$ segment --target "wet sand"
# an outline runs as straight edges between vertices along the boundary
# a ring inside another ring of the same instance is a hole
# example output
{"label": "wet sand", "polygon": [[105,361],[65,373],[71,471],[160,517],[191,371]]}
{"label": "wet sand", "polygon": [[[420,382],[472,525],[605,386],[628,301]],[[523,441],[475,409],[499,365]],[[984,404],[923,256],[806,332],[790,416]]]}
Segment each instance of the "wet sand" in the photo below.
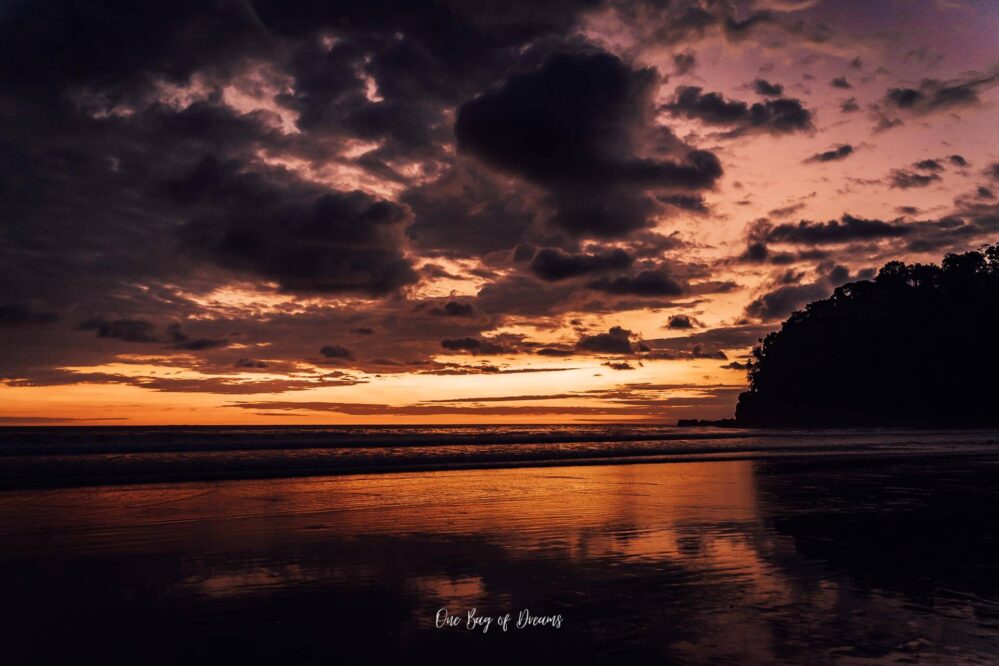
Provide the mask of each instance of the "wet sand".
{"label": "wet sand", "polygon": [[[0,571],[2,644],[6,663],[208,663],[277,664],[468,663],[995,663],[999,640],[999,458],[979,455],[925,459],[757,460],[478,470],[0,491]],[[439,609],[461,616],[513,617],[508,629],[434,626]],[[514,627],[524,608],[535,616],[561,616],[561,626]]]}

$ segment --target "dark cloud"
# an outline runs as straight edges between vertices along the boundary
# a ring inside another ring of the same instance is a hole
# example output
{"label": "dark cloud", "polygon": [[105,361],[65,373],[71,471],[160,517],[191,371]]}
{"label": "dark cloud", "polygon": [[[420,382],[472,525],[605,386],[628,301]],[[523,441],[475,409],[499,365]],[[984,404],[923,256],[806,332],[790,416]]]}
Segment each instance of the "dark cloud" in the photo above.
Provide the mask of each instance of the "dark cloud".
{"label": "dark cloud", "polygon": [[682,14],[676,16],[676,27],[685,30],[703,31],[704,29],[718,21],[718,17],[700,6],[695,5],[683,7]]}
{"label": "dark cloud", "polygon": [[[18,251],[0,259],[0,280],[13,301],[30,301],[62,311],[69,301],[84,301],[86,311],[178,315],[196,305],[164,296],[169,289],[207,291],[231,278],[247,278],[270,290],[272,281],[288,292],[382,296],[417,281],[404,251],[405,204],[363,203],[351,192],[316,184],[342,180],[403,189],[412,172],[427,180],[451,163],[453,107],[498,79],[519,58],[523,45],[568,29],[589,2],[505,3],[502,11],[435,1],[420,7],[390,3],[176,3],[135,7],[113,2],[99,10],[57,0],[40,12],[20,3],[2,11],[3,32],[16,37],[0,42],[0,59],[23,64],[0,72],[4,101],[0,115],[0,172],[16,166],[20,176],[0,184],[0,216],[17,230]],[[174,198],[199,189],[192,182],[165,195],[161,183],[190,181],[194,166],[207,156],[229,171],[201,188],[201,197]],[[515,227],[513,215],[497,213],[505,226],[483,224],[466,237],[485,238],[485,230]],[[173,231],[180,219],[188,222],[179,237],[186,251],[179,251]],[[365,143],[374,147],[358,157],[343,152]],[[413,226],[427,238],[424,215]],[[456,224],[449,233],[457,244],[462,227]],[[251,100],[261,107],[251,111],[241,108]]]}
{"label": "dark cloud", "polygon": [[10,304],[0,305],[0,327],[7,326],[16,326],[34,324],[46,324],[55,322],[59,320],[58,314],[54,312],[36,311],[28,304],[22,303],[14,303]]}
{"label": "dark cloud", "polygon": [[479,338],[467,337],[462,338],[446,339],[441,341],[440,345],[444,350],[452,351],[465,352],[475,354],[498,354],[505,353],[509,351],[505,346],[492,341]]}
{"label": "dark cloud", "polygon": [[734,124],[745,121],[748,117],[748,103],[728,100],[719,93],[710,92],[702,94],[702,88],[694,86],[681,86],[676,89],[675,98],[666,108],[674,114],[697,119],[710,124]]}
{"label": "dark cloud", "polygon": [[572,283],[550,283],[540,282],[536,278],[519,275],[511,275],[484,285],[477,295],[476,304],[482,311],[492,314],[538,316],[548,316],[554,312],[565,309],[567,301],[572,298],[579,287]]}
{"label": "dark cloud", "polygon": [[254,394],[277,393],[327,387],[356,385],[364,382],[352,377],[324,375],[301,378],[248,381],[238,375],[178,378],[144,375],[129,375],[105,373],[84,373],[64,372],[45,375],[39,380],[19,381],[11,384],[17,386],[34,386],[67,385],[93,383],[105,383],[127,385],[161,392],[191,392],[217,394]]}
{"label": "dark cloud", "polygon": [[634,368],[631,364],[627,362],[622,361],[620,362],[606,362],[601,364],[615,370],[623,371],[626,370],[633,370]]}
{"label": "dark cloud", "polygon": [[853,87],[845,77],[841,76],[835,78],[830,81],[830,85],[835,88],[844,89],[851,89]]}
{"label": "dark cloud", "polygon": [[579,397],[580,394],[574,393],[559,393],[561,394],[517,395],[491,396],[479,396],[430,400],[423,401],[427,404],[438,403],[470,403],[493,402],[513,402],[530,401],[553,400],[561,400]]}
{"label": "dark cloud", "polygon": [[746,249],[733,260],[737,263],[761,264],[766,263],[778,266],[792,264],[797,262],[823,260],[828,257],[829,252],[814,247],[794,252],[788,252],[784,251],[774,252],[768,247],[765,235],[772,226],[768,222],[761,235],[750,235],[747,239]]}
{"label": "dark cloud", "polygon": [[464,160],[434,182],[407,190],[401,200],[410,207],[415,219],[406,232],[417,247],[425,251],[458,256],[475,256],[516,246],[528,233],[535,221],[536,208],[529,195],[491,175]]}
{"label": "dark cloud", "polygon": [[871,109],[870,116],[876,123],[872,129],[873,133],[878,134],[904,125],[903,119],[888,115],[880,109],[875,107]]}
{"label": "dark cloud", "polygon": [[557,357],[573,356],[574,350],[555,347],[544,347],[537,350],[535,353],[542,356]]}
{"label": "dark cloud", "polygon": [[841,112],[846,113],[851,113],[859,111],[860,107],[855,98],[849,98],[841,102],[840,107]]}
{"label": "dark cloud", "polygon": [[444,363],[437,363],[433,369],[420,371],[420,374],[449,376],[462,375],[494,375],[527,374],[550,372],[562,372],[579,369],[572,367],[563,367],[559,368],[503,367],[482,362],[478,364]]}
{"label": "dark cloud", "polygon": [[[684,240],[678,232],[675,231],[667,235],[653,232],[639,232],[632,235],[629,251],[633,256],[644,258],[659,259],[666,253],[688,247],[688,243]],[[698,207],[701,203],[684,201],[683,205]],[[704,204],[704,213],[708,212],[708,206]],[[698,209],[693,212],[703,212]]]}
{"label": "dark cloud", "polygon": [[746,249],[739,258],[743,261],[750,263],[761,263],[767,261],[770,256],[770,252],[768,247],[764,241],[757,240],[748,242]]}
{"label": "dark cloud", "polygon": [[532,273],[547,281],[557,281],[588,274],[625,269],[631,266],[633,259],[628,253],[620,249],[609,250],[598,254],[569,253],[557,248],[543,248],[536,253],[529,266]]}
{"label": "dark cloud", "polygon": [[999,181],[999,162],[997,162],[989,165],[983,172],[986,176],[995,181]]}
{"label": "dark cloud", "polygon": [[192,351],[198,351],[225,347],[231,343],[228,339],[197,338],[188,340],[181,341],[174,343],[173,348],[178,349]]}
{"label": "dark cloud", "polygon": [[431,263],[427,263],[419,268],[421,275],[430,278],[441,278],[458,280],[462,279],[461,276],[449,271],[439,264]]}
{"label": "dark cloud", "polygon": [[824,266],[820,266],[819,270],[830,284],[837,286],[847,281],[850,276],[848,268],[842,265],[835,264]]}
{"label": "dark cloud", "polygon": [[537,249],[536,247],[530,244],[525,243],[523,244],[519,244],[514,250],[512,257],[513,261],[519,263],[523,263],[532,259],[536,253]]}
{"label": "dark cloud", "polygon": [[767,212],[768,217],[784,218],[789,217],[797,213],[807,207],[807,204],[803,202],[799,202],[772,209]]}
{"label": "dark cloud", "polygon": [[676,194],[667,196],[659,196],[658,200],[662,203],[684,210],[697,213],[704,213],[708,212],[708,207],[702,195],[696,195]]}
{"label": "dark cloud", "polygon": [[654,351],[641,357],[646,360],[689,360],[698,359],[721,360],[727,360],[727,355],[718,349],[713,351],[705,349],[702,345],[694,345],[691,349],[680,352],[676,351]]}
{"label": "dark cloud", "polygon": [[[650,40],[667,45],[690,44],[717,34],[728,42],[739,44],[751,39],[758,39],[762,45],[771,48],[782,46],[790,39],[802,42],[820,44],[831,39],[830,29],[823,24],[790,17],[786,14],[802,9],[793,3],[768,0],[767,7],[747,12],[741,11],[737,3],[725,2],[612,2],[618,18],[647,34]],[[770,32],[765,37],[761,34],[764,30]]]}
{"label": "dark cloud", "polygon": [[926,114],[980,104],[980,92],[999,83],[999,69],[988,73],[973,73],[962,78],[946,81],[931,79],[923,79],[917,88],[907,87],[897,87],[889,89],[885,96],[884,102],[887,106],[918,115]]}
{"label": "dark cloud", "polygon": [[107,320],[100,317],[96,317],[84,321],[79,324],[79,330],[95,330],[98,338],[111,338],[118,339],[128,342],[146,343],[157,342],[158,338],[154,334],[154,327],[152,323],[142,320],[119,319],[113,320]]}
{"label": "dark cloud", "polygon": [[591,289],[617,295],[652,296],[676,296],[684,294],[686,290],[682,283],[668,274],[664,269],[652,269],[641,271],[634,275],[620,276],[613,278],[606,277],[595,280],[587,285]]}
{"label": "dark cloud", "polygon": [[947,158],[950,163],[955,166],[962,168],[970,166],[970,165],[964,157],[958,154],[953,154]]}
{"label": "dark cloud", "polygon": [[944,167],[939,160],[933,159],[926,159],[918,161],[913,164],[913,167],[918,170],[937,172],[944,171]]}
{"label": "dark cloud", "polygon": [[699,323],[695,318],[688,315],[678,314],[669,317],[666,327],[670,329],[691,329],[699,325]]}
{"label": "dark cloud", "polygon": [[[519,0],[506,5],[503,12],[481,3],[473,8],[446,2],[411,5],[380,2],[291,5],[269,2],[257,11],[271,30],[291,33],[300,45],[292,69],[296,82],[287,102],[300,112],[299,126],[311,132],[352,135],[381,144],[362,158],[373,170],[399,175],[392,162],[416,158],[445,159],[441,149],[449,138],[449,109],[501,75],[517,58],[519,46],[570,27],[577,13],[591,3],[570,1],[535,6]],[[319,36],[336,33],[337,42],[328,49]],[[368,87],[372,80],[377,83],[378,97],[371,99]]]}
{"label": "dark cloud", "polygon": [[431,315],[437,316],[456,317],[473,317],[477,315],[477,311],[473,304],[466,302],[452,300],[447,302],[442,306],[435,307],[429,311]]}
{"label": "dark cloud", "polygon": [[373,328],[369,327],[359,327],[353,328],[350,332],[356,335],[373,335],[375,332]]}
{"label": "dark cloud", "polygon": [[903,169],[893,169],[890,175],[890,187],[900,189],[907,189],[925,187],[941,180],[941,178],[938,174],[934,173],[923,174]]}
{"label": "dark cloud", "polygon": [[656,203],[644,193],[649,189],[697,190],[710,187],[721,175],[720,163],[711,152],[689,151],[677,161],[636,156],[634,135],[644,130],[658,79],[653,69],[632,69],[615,56],[598,50],[554,54],[537,67],[515,71],[500,84],[459,107],[455,131],[460,149],[501,170],[520,176],[551,191],[558,209],[551,222],[570,233],[614,237],[648,225]]}
{"label": "dark cloud", "polygon": [[757,297],[746,306],[746,314],[764,321],[772,321],[782,319],[807,303],[827,296],[831,290],[827,285],[819,283],[810,283],[806,284],[789,284],[781,285]]}
{"label": "dark cloud", "polygon": [[764,79],[756,79],[754,82],[754,89],[756,93],[763,96],[776,97],[782,96],[784,91],[784,86],[780,84],[772,83]]}
{"label": "dark cloud", "polygon": [[914,252],[936,252],[942,250],[961,250],[992,239],[999,231],[999,213],[994,205],[974,200],[958,201],[965,208],[964,212],[935,219],[918,220],[908,224],[913,230],[907,245],[907,249]]}
{"label": "dark cloud", "polygon": [[695,354],[716,354],[721,351],[746,349],[758,343],[773,328],[767,325],[743,323],[735,326],[724,326],[697,332],[684,336],[678,336],[662,339],[648,340],[644,341],[654,352],[675,354],[679,358]]}
{"label": "dark cloud", "polygon": [[615,325],[605,333],[583,336],[577,343],[577,349],[582,351],[605,354],[630,354],[633,350],[631,339],[635,334],[631,331]]}
{"label": "dark cloud", "polygon": [[257,381],[246,381],[241,378],[213,377],[204,377],[185,379],[154,377],[143,377],[131,379],[127,383],[151,390],[165,392],[189,392],[210,393],[222,395],[242,395],[283,393],[283,392],[358,385],[366,382],[353,378],[346,378],[321,376],[307,379],[281,379]]}
{"label": "dark cloud", "polygon": [[826,162],[842,160],[854,153],[855,149],[850,144],[842,144],[833,149],[828,150],[820,153],[815,154],[807,159],[806,162]]}
{"label": "dark cloud", "polygon": [[903,224],[872,219],[858,218],[844,213],[840,220],[832,220],[825,222],[815,222],[803,220],[796,224],[782,224],[764,229],[763,234],[767,241],[811,244],[844,243],[856,240],[864,240],[901,237],[910,233],[911,229]]}
{"label": "dark cloud", "polygon": [[[805,282],[803,273],[789,270],[771,282],[770,289],[751,301],[746,307],[745,311],[748,316],[757,318],[763,321],[772,321],[780,319],[801,308],[808,303],[828,296],[832,289],[845,283],[851,279],[850,272],[845,266],[830,261],[821,263],[817,267],[818,277],[812,282]],[[862,272],[856,276],[861,279],[870,273]]]}
{"label": "dark cloud", "polygon": [[909,88],[894,88],[889,90],[886,96],[887,101],[899,108],[908,108],[912,107],[924,99],[924,95],[920,91]]}
{"label": "dark cloud", "polygon": [[236,66],[248,55],[268,55],[272,43],[247,8],[223,3],[207,8],[191,3],[176,3],[166,7],[143,7],[127,13],[124,7],[109,7],[104,11],[95,11],[71,2],[56,1],[43,13],[22,5],[11,6],[4,11],[5,31],[19,37],[6,40],[0,54],[6,62],[16,55],[24,57],[25,66],[5,73],[6,85],[26,94],[41,94],[45,91],[69,85],[108,87],[121,97],[143,93],[153,78],[183,81],[209,62],[216,70]]}
{"label": "dark cloud", "polygon": [[729,38],[737,40],[745,38],[754,27],[763,24],[775,23],[777,19],[776,13],[764,10],[751,13],[745,19],[738,19],[731,15],[725,17],[723,25],[726,34]]}
{"label": "dark cloud", "polygon": [[355,360],[355,354],[349,349],[340,345],[326,345],[321,348],[319,352],[324,358],[330,359]]}
{"label": "dark cloud", "polygon": [[812,130],[812,114],[799,100],[791,98],[777,98],[750,105],[745,102],[727,99],[719,93],[703,93],[702,88],[693,86],[681,86],[676,89],[674,99],[663,108],[672,114],[698,120],[708,124],[734,127],[733,132],[764,131],[778,134]]}
{"label": "dark cloud", "polygon": [[171,348],[190,351],[200,351],[228,346],[230,342],[227,338],[199,338],[193,339],[182,331],[180,324],[174,323],[167,326],[167,336],[173,344]]}
{"label": "dark cloud", "polygon": [[[234,407],[279,413],[283,411],[303,411],[326,412],[358,416],[428,416],[432,415],[513,416],[525,418],[555,415],[567,415],[605,417],[609,415],[632,416],[638,414],[653,417],[661,415],[664,408],[674,406],[668,401],[657,401],[645,402],[637,406],[613,407],[605,404],[591,405],[494,405],[488,406],[480,405],[418,404],[398,406],[384,404],[362,403],[282,401],[244,401],[233,403]],[[724,408],[731,412],[731,403],[735,398],[734,394],[725,404]],[[558,369],[544,370],[550,373]]]}
{"label": "dark cloud", "polygon": [[172,197],[188,212],[190,221],[179,232],[190,253],[229,269],[248,273],[278,282],[284,290],[305,293],[355,293],[384,296],[418,280],[418,275],[401,251],[402,227],[406,219],[406,210],[396,204],[374,198],[359,191],[343,192],[322,189],[290,179],[282,173],[238,171],[236,166],[209,159],[200,163],[185,179],[170,184]]}
{"label": "dark cloud", "polygon": [[676,75],[680,76],[688,74],[694,70],[697,64],[696,55],[692,52],[682,52],[673,55],[673,70]]}
{"label": "dark cloud", "polygon": [[749,110],[749,125],[754,128],[763,127],[774,133],[782,133],[808,130],[812,129],[811,112],[803,107],[799,99],[781,98],[780,99],[770,100],[762,104],[757,103],[752,105]]}

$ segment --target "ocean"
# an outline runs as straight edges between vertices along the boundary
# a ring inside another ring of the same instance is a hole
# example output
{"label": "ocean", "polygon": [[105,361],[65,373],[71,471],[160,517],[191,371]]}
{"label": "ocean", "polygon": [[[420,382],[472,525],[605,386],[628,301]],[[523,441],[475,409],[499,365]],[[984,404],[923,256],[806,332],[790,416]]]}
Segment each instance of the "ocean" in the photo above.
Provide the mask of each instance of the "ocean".
{"label": "ocean", "polygon": [[681,428],[657,425],[490,426],[324,427],[64,427],[0,428],[0,488],[298,476],[406,471],[694,461],[849,456],[991,454],[999,451],[999,430],[940,431],[889,429],[818,430],[759,430],[724,428]]}

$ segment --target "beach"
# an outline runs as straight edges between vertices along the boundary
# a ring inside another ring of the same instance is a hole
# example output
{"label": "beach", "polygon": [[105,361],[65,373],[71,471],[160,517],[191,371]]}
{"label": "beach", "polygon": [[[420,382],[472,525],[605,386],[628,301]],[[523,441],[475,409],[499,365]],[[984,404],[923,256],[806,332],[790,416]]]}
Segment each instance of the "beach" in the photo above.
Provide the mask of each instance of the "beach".
{"label": "beach", "polygon": [[0,666],[274,666],[895,665],[999,665],[999,131],[999,0],[557,0],[373,2],[0,0],[0,231]]}
{"label": "beach", "polygon": [[780,460],[899,457],[999,455],[999,431],[988,429],[945,430],[884,428],[812,429],[686,428],[652,424],[535,425],[322,427],[60,427],[0,428],[0,489],[311,476],[414,471],[739,460]]}
{"label": "beach", "polygon": [[98,657],[103,663],[278,663],[327,664],[465,660],[469,663],[991,663],[999,650],[999,490],[995,485],[999,455],[979,447],[915,451],[910,455],[762,456],[739,459],[395,472],[20,489],[0,491],[0,584],[5,591],[2,622],[6,663],[67,663]]}

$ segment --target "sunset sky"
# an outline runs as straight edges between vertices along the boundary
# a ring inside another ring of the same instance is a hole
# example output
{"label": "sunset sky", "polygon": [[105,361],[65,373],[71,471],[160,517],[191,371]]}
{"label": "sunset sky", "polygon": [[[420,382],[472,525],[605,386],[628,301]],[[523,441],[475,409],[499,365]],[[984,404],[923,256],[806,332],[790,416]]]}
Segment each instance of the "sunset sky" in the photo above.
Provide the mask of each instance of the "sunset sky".
{"label": "sunset sky", "polygon": [[868,278],[888,259],[928,262],[999,239],[999,3],[992,0],[889,0],[627,1],[247,2],[13,2],[0,5],[0,405],[0,424],[246,424],[662,421],[732,416],[750,348],[792,311],[850,281]]}

